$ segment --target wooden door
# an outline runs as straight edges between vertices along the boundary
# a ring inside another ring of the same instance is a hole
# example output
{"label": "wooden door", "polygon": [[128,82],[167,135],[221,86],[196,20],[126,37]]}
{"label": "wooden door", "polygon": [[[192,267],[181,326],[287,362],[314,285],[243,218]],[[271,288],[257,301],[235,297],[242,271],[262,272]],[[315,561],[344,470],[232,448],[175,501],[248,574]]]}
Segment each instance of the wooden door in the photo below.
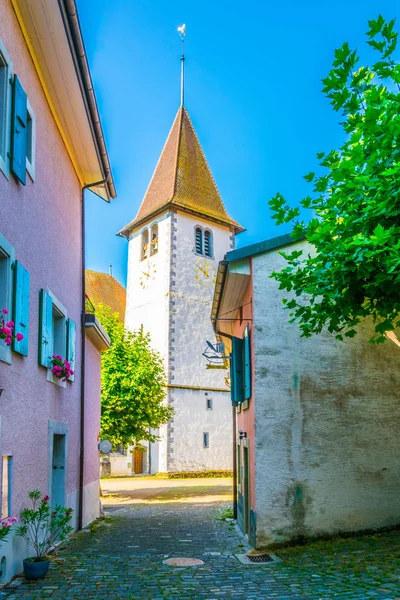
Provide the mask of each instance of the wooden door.
{"label": "wooden door", "polygon": [[246,445],[243,448],[243,510],[244,526],[243,531],[248,534],[249,528],[250,499],[250,486],[249,475],[250,477],[249,468],[249,449]]}
{"label": "wooden door", "polygon": [[65,475],[66,453],[66,444],[65,435],[54,434],[53,441],[53,453],[52,476],[51,499],[51,506],[54,512],[56,505],[65,506]]}
{"label": "wooden door", "polygon": [[133,456],[134,474],[142,474],[143,472],[143,450],[141,449],[135,449],[133,452]]}

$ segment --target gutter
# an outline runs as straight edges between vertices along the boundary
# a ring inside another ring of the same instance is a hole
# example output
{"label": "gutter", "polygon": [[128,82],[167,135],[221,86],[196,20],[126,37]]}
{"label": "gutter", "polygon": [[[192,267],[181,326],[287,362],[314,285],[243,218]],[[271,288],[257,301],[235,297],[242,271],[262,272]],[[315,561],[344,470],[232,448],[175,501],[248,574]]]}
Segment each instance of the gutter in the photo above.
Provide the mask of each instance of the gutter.
{"label": "gutter", "polygon": [[[78,16],[76,4],[75,0],[59,0],[61,10],[63,3],[65,10],[65,15],[67,19],[73,44],[73,50],[79,68],[79,72],[83,85],[83,90],[89,111],[89,116],[92,124],[95,141],[97,147],[102,168],[104,175],[108,174],[104,181],[106,184],[108,195],[112,198],[116,198],[116,191],[114,182],[111,173],[111,167],[104,136],[93,85],[91,77]],[[93,187],[93,184],[89,184],[85,187]]]}
{"label": "gutter", "polygon": [[228,269],[229,261],[224,260],[219,262],[213,299],[212,306],[211,314],[210,318],[215,332],[217,333],[217,320],[221,301],[227,275]]}

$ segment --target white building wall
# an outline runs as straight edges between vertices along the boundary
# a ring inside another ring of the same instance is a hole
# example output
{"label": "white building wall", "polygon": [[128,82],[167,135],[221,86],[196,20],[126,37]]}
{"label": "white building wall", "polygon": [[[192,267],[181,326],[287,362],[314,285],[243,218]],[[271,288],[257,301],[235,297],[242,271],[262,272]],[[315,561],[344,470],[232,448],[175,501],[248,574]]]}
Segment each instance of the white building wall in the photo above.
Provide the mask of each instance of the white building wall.
{"label": "white building wall", "polygon": [[378,346],[367,343],[373,329],[365,324],[354,339],[339,343],[328,332],[301,340],[297,325],[288,325],[288,314],[281,305],[282,295],[275,280],[269,278],[270,274],[284,265],[284,260],[277,251],[253,256],[255,373],[255,443],[257,547],[303,536],[314,536],[400,524],[400,504],[399,500],[400,468],[398,441],[400,423],[399,348],[390,342]]}
{"label": "white building wall", "polygon": [[[175,389],[170,392],[172,406],[175,410],[175,415],[169,430],[169,471],[178,471],[232,470],[232,407],[229,393],[215,392],[207,392],[208,396],[212,401],[212,411],[206,408],[206,393],[190,390]],[[209,439],[209,446],[204,448],[203,439],[203,433],[208,433]]]}
{"label": "white building wall", "polygon": [[171,213],[166,213],[157,220],[159,241],[157,253],[147,259],[141,260],[142,233],[146,228],[150,229],[153,222],[149,222],[139,230],[133,233],[129,240],[128,253],[128,269],[125,326],[132,330],[136,330],[143,326],[144,332],[150,333],[153,347],[160,352],[167,362],[168,354],[169,286],[170,270],[171,228]]}

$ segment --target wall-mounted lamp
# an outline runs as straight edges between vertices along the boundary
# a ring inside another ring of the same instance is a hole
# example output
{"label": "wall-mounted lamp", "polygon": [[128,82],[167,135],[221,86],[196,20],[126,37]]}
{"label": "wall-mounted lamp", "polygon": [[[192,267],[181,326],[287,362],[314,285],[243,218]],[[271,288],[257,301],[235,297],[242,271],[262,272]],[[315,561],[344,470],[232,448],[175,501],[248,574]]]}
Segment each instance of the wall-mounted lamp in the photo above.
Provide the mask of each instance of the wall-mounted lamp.
{"label": "wall-mounted lamp", "polygon": [[247,438],[247,432],[241,431],[243,430],[240,430],[238,431],[239,435],[239,439],[242,439]]}

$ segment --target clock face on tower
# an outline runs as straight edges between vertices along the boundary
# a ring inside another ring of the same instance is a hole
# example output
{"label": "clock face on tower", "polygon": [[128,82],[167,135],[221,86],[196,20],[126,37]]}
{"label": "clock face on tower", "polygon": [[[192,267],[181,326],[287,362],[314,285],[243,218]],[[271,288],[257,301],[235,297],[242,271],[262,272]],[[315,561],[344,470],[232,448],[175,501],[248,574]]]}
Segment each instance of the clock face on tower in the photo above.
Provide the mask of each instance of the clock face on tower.
{"label": "clock face on tower", "polygon": [[216,280],[216,270],[208,259],[204,258],[198,258],[196,261],[194,271],[195,275],[195,279],[199,285],[208,288],[213,288],[215,284]]}
{"label": "clock face on tower", "polygon": [[156,265],[148,260],[142,262],[141,267],[141,271],[139,279],[140,285],[143,289],[147,289],[150,282],[154,280],[157,272]]}

